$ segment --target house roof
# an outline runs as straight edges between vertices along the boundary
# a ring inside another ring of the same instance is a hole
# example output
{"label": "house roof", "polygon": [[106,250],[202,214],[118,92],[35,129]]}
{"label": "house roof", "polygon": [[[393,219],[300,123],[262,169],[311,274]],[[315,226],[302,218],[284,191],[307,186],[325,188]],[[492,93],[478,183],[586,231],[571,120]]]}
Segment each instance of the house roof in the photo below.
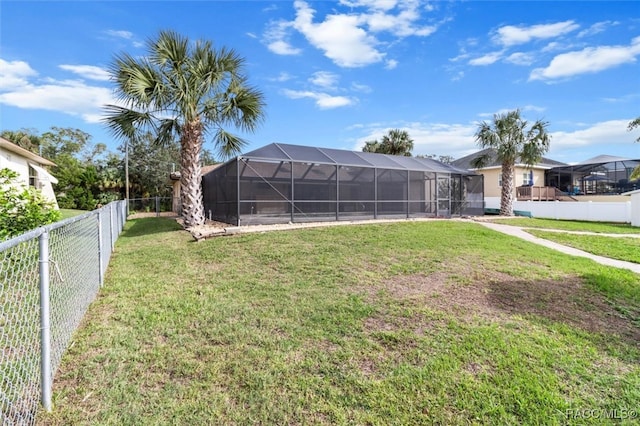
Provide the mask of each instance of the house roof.
{"label": "house roof", "polygon": [[[201,167],[201,176],[203,176],[208,173],[209,173],[214,170],[221,166],[224,163],[215,163],[217,164],[210,165],[206,165]],[[170,172],[170,180],[175,181],[177,181],[181,179],[181,175],[180,171]]]}
{"label": "house roof", "polygon": [[238,158],[284,161],[291,161],[362,167],[372,167],[377,168],[435,172],[469,175],[474,174],[465,169],[460,168],[431,159],[362,152],[327,148],[323,148],[277,143],[272,143],[256,150],[243,154]]}
{"label": "house roof", "polygon": [[[477,158],[484,155],[489,155],[490,159],[484,168],[488,168],[501,166],[501,162],[497,158],[496,150],[492,148],[487,148],[482,150],[460,158],[452,162],[452,165],[457,167],[472,170],[478,169],[472,165],[473,161]],[[550,168],[558,166],[566,165],[566,163],[561,162],[544,157],[540,158],[542,159],[533,167],[544,168]],[[519,157],[516,161],[516,165],[523,164]]]}
{"label": "house roof", "polygon": [[15,154],[28,159],[32,161],[41,165],[50,166],[56,166],[56,164],[51,161],[23,148],[4,138],[0,137],[0,147]]}

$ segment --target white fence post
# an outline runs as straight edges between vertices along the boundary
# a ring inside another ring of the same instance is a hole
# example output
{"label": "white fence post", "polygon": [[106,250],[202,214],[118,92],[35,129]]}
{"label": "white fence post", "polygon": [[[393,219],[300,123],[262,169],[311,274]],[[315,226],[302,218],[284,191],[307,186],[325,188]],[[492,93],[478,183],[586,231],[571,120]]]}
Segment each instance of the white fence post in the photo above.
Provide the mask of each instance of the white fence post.
{"label": "white fence post", "polygon": [[41,339],[41,401],[46,411],[50,413],[52,408],[51,399],[52,384],[51,369],[51,346],[50,323],[50,290],[49,286],[50,282],[49,269],[49,235],[47,230],[39,238],[39,261],[40,307]]}
{"label": "white fence post", "polygon": [[97,214],[98,238],[98,251],[99,273],[99,281],[101,288],[104,281],[104,276],[103,253],[103,244],[102,221],[102,209],[98,209]]}

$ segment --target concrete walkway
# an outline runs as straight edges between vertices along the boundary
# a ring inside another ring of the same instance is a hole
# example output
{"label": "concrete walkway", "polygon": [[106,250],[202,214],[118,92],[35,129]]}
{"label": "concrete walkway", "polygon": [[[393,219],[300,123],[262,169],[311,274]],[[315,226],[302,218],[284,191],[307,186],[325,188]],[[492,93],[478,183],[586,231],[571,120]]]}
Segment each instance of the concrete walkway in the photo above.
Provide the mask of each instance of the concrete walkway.
{"label": "concrete walkway", "polygon": [[[565,253],[574,256],[589,258],[594,261],[603,265],[615,267],[630,270],[636,273],[640,274],[640,264],[618,260],[596,255],[580,250],[534,236],[525,231],[523,227],[481,221],[475,222],[493,230],[509,235]],[[640,238],[640,235],[634,234],[612,234],[590,233],[580,232],[580,234],[597,235],[597,236],[628,237]],[[541,229],[539,230],[551,231],[547,229]]]}

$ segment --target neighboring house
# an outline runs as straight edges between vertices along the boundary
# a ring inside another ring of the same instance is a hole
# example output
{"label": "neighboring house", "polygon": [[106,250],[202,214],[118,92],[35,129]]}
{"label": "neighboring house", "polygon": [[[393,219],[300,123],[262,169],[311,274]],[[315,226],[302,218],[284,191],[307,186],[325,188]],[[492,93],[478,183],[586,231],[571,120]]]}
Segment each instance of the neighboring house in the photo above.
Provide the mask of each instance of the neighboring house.
{"label": "neighboring house", "polygon": [[0,169],[4,168],[8,168],[18,173],[18,182],[24,186],[30,186],[40,190],[45,198],[54,204],[56,209],[58,209],[57,200],[52,185],[58,183],[58,180],[47,171],[44,167],[56,165],[54,163],[13,143],[6,139],[0,137]]}
{"label": "neighboring house", "polygon": [[[170,173],[170,179],[172,186],[172,211],[179,214],[181,213],[181,194],[180,190],[181,186],[181,173],[179,171]],[[222,165],[222,163],[219,163],[211,165],[206,165],[202,166],[201,171],[201,177],[208,173],[214,170]]]}
{"label": "neighboring house", "polygon": [[[502,177],[502,164],[497,160],[495,149],[488,148],[453,161],[451,164],[456,167],[473,171],[484,176],[484,197],[501,197]],[[514,174],[515,178],[514,187],[514,200],[516,196],[516,188],[522,186],[545,186],[545,172],[555,167],[567,165],[564,163],[543,157],[538,163],[531,167],[525,165],[518,161],[516,161]],[[490,154],[490,159],[485,167],[481,168],[477,168],[473,166],[473,161],[477,158],[486,154]]]}

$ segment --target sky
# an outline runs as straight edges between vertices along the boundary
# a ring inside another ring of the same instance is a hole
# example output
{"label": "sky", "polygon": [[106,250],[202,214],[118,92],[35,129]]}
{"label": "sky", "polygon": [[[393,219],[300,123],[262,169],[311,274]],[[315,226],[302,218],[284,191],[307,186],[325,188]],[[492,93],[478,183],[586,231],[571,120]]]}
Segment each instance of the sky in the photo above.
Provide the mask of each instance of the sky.
{"label": "sky", "polygon": [[[629,122],[640,115],[640,2],[552,1],[447,1],[351,0],[329,1],[58,1],[0,0],[0,5],[0,130],[34,129],[42,134],[53,126],[77,128],[91,135],[93,143],[105,143],[112,152],[123,142],[114,138],[101,121],[104,105],[116,103],[107,69],[117,54],[145,55],[147,42],[163,30],[173,30],[193,40],[210,39],[216,48],[231,47],[245,58],[248,81],[262,91],[266,99],[265,120],[253,134],[241,134],[248,142],[243,153],[274,142],[361,151],[365,141],[379,139],[392,128],[407,130],[415,143],[413,154],[460,157],[479,150],[474,136],[479,124],[509,110],[520,109],[525,120],[546,120],[551,137],[548,158],[572,164],[603,154],[640,159],[640,129],[627,131]],[[215,151],[214,141],[206,140],[204,147]]]}

